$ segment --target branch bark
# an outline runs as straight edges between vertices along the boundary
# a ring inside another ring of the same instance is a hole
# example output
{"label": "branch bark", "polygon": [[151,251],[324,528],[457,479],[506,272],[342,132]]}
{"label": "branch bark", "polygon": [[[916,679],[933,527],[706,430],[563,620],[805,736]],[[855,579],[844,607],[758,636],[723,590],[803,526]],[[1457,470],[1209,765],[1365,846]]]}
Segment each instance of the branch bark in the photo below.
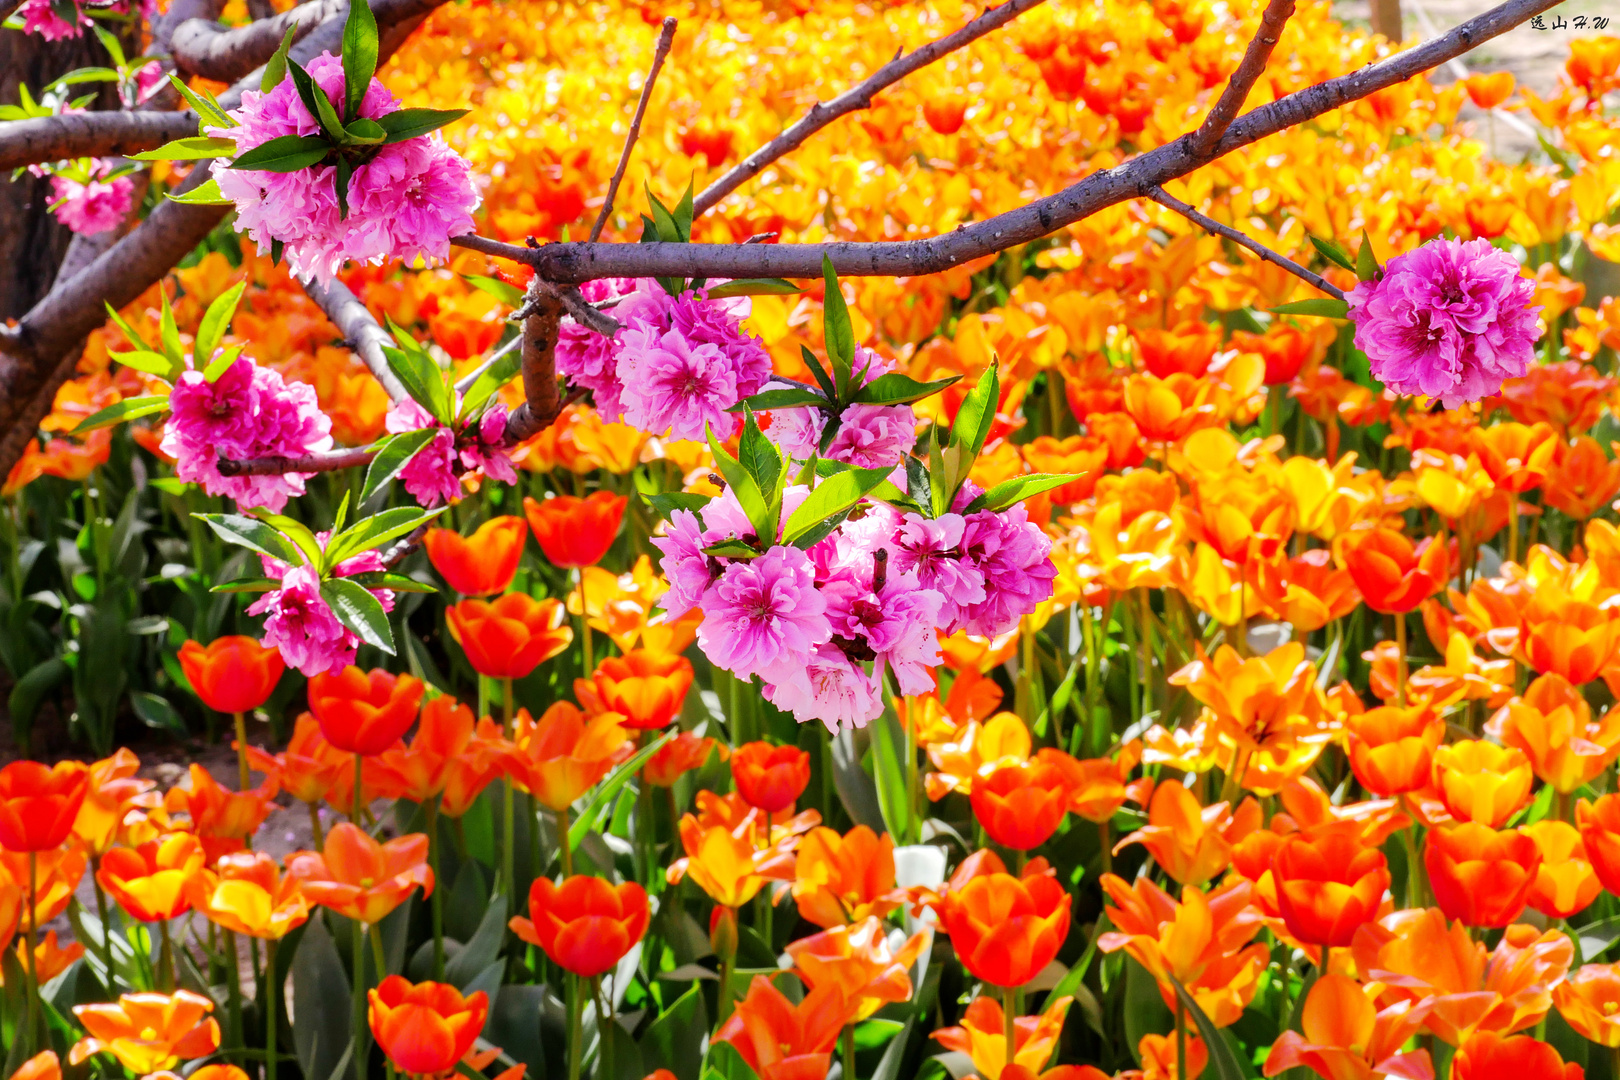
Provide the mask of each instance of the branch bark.
{"label": "branch bark", "polygon": [[183,72],[221,81],[233,81],[271,58],[289,27],[295,27],[295,43],[323,22],[347,11],[346,0],[312,0],[279,15],[259,20],[238,28],[230,28],[205,19],[190,19],[176,27],[172,40],[173,55],[177,68]]}
{"label": "branch bark", "polygon": [[239,461],[220,456],[217,462],[218,471],[225,476],[261,476],[332,471],[369,463],[376,455],[376,449],[367,447],[339,449],[295,457],[271,456]]}
{"label": "branch bark", "polygon": [[522,375],[526,401],[509,415],[506,432],[507,443],[522,442],[550,426],[561,412],[563,405],[555,370],[555,356],[560,322],[564,312],[563,302],[555,290],[543,287],[536,288],[531,299],[532,312],[526,319],[523,326]]}
{"label": "branch bark", "polygon": [[891,61],[858,85],[826,103],[817,102],[803,117],[708,186],[694,200],[694,216],[701,215],[777,159],[799,147],[812,135],[836,119],[849,113],[870,107],[874,96],[906,76],[969,44],[1043,2],[1039,0],[1009,0],[998,7],[992,8],[954,32]]}
{"label": "branch bark", "polygon": [[1344,292],[1320,276],[1235,229],[1205,215],[1186,203],[1171,196],[1160,187],[1155,186],[1144,193],[1161,205],[1181,215],[1207,231],[1230,239],[1259,257],[1290,272],[1324,293],[1338,300],[1345,300]]}
{"label": "branch bark", "polygon": [[1231,77],[1222,94],[1191,139],[1194,153],[1207,153],[1226,131],[1237,116],[1257,80],[1262,75],[1287,22],[1295,10],[1295,0],[1270,0],[1262,14],[1260,28],[1248,46],[1238,68]]}
{"label": "branch bark", "polygon": [[1063,191],[945,235],[912,241],[758,245],[710,244],[557,243],[529,249],[469,235],[453,241],[461,246],[533,266],[542,279],[558,283],[577,283],[604,277],[676,276],[742,278],[763,277],[811,278],[820,276],[822,256],[830,257],[838,273],[853,276],[911,276],[941,272],[977,258],[1031,242],[1110,206],[1141,196],[1226,154],[1435,67],[1555,6],[1560,0],[1508,0],[1435,39],[1347,75],[1315,85],[1258,108],[1237,119],[1207,152],[1195,153],[1190,134],[1108,170],[1093,173]]}
{"label": "branch bark", "polygon": [[609,184],[604,204],[589,234],[589,240],[593,242],[598,239],[612,211],[617,192],[627,168],[656,80],[671,48],[678,21],[673,17],[665,17],[650,68],[645,81],[628,131],[619,162]]}
{"label": "branch bark", "polygon": [[345,284],[335,279],[328,283],[313,281],[305,284],[305,291],[326,313],[394,402],[399,402],[409,395],[389,366],[381,346],[395,344],[393,338],[379,324],[368,309]]}
{"label": "branch bark", "polygon": [[190,112],[105,111],[45,117],[0,123],[0,171],[32,164],[81,157],[125,156],[158,147],[171,140],[196,135],[198,117]]}

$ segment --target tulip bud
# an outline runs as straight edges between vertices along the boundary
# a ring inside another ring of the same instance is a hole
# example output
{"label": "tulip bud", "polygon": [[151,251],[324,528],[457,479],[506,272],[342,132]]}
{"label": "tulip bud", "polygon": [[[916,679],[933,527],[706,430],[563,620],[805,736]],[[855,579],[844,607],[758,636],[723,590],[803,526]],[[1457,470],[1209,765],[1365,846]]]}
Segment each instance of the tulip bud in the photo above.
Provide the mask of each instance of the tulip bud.
{"label": "tulip bud", "polygon": [[716,955],[724,959],[735,956],[738,945],[739,933],[736,909],[724,906],[717,906],[711,915],[710,924],[710,934],[711,946]]}

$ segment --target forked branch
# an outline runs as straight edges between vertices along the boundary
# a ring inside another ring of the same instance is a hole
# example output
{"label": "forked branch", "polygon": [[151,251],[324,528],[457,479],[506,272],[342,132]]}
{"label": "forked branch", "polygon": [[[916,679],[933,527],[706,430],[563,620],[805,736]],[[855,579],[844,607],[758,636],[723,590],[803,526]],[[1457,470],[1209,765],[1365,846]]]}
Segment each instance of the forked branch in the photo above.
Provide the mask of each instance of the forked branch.
{"label": "forked branch", "polygon": [[1264,260],[1282,268],[1336,299],[1345,300],[1344,292],[1320,276],[1235,229],[1211,218],[1165,192],[1162,187],[1153,186],[1143,193],[1165,207],[1185,217],[1207,231],[1226,237]]}
{"label": "forked branch", "polygon": [[1295,12],[1295,0],[1270,0],[1262,14],[1260,29],[1248,45],[1243,58],[1221,95],[1201,125],[1190,137],[1194,153],[1207,153],[1227,130],[1240,111],[1254,85],[1262,74],[1289,18]]}

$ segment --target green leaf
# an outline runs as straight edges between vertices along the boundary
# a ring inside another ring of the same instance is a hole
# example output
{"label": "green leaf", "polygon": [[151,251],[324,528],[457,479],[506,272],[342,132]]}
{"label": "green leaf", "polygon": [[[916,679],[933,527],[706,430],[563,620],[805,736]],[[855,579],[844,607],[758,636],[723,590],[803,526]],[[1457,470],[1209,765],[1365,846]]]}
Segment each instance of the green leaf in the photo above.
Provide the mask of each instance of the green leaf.
{"label": "green leaf", "polygon": [[914,813],[906,775],[906,739],[892,709],[887,709],[870,725],[873,771],[879,803],[885,824],[896,843],[902,846],[919,842],[921,825]]}
{"label": "green leaf", "polygon": [[205,380],[210,383],[216,382],[236,361],[240,356],[243,350],[243,345],[233,345],[222,350],[218,356],[209,362],[203,373]]}
{"label": "green leaf", "polygon": [[1380,268],[1374,253],[1372,243],[1365,227],[1362,232],[1361,243],[1357,253],[1355,271],[1359,280],[1365,282],[1373,279],[1378,273]]}
{"label": "green leaf", "polygon": [[306,930],[291,958],[292,1009],[299,1020],[292,1027],[296,1052],[302,1075],[313,1080],[333,1080],[345,1071],[350,1054],[350,982],[339,953],[322,919],[317,917],[308,921]]}
{"label": "green leaf", "polygon": [[174,139],[158,148],[129,155],[132,160],[157,161],[198,160],[233,155],[237,148],[233,139],[203,136]]}
{"label": "green leaf", "polygon": [[459,988],[463,988],[497,958],[507,930],[508,902],[502,894],[496,893],[490,897],[474,934],[445,964],[445,981]]}
{"label": "green leaf", "polygon": [[[932,430],[933,437],[928,439],[929,447],[929,463],[925,472],[929,487],[929,504],[932,508],[932,516],[937,518],[944,515],[948,509],[955,490],[947,491],[945,483],[942,441],[946,436],[942,428],[937,425]],[[914,479],[908,464],[908,485]]]}
{"label": "green leaf", "polygon": [[667,518],[676,510],[685,510],[698,513],[710,502],[713,497],[693,492],[666,492],[664,493],[641,493],[642,499],[662,517]]}
{"label": "green leaf", "polygon": [[100,25],[93,23],[91,29],[106,50],[116,66],[121,67],[127,67],[127,60],[121,44],[116,36]]}
{"label": "green leaf", "polygon": [[218,187],[217,180],[211,178],[192,190],[182,193],[169,193],[165,196],[171,201],[187,205],[234,206],[233,200],[225,198]]}
{"label": "green leaf", "polygon": [[48,693],[67,679],[70,673],[68,665],[59,657],[52,657],[33,666],[21,675],[11,689],[8,701],[8,707],[14,741],[25,753],[29,745],[32,724]]}
{"label": "green leaf", "polygon": [[523,290],[516,286],[491,276],[468,274],[462,277],[472,286],[493,296],[508,307],[516,308],[522,305],[524,295]]}
{"label": "green leaf", "polygon": [[299,63],[289,58],[289,70],[301,100],[311,115],[317,119],[328,138],[335,141],[341,137],[343,128],[334,105],[325,92]]}
{"label": "green leaf", "polygon": [[160,340],[161,350],[177,368],[183,365],[184,359],[177,325],[166,293],[160,293]]}
{"label": "green leaf", "polygon": [[656,231],[661,242],[681,242],[682,238],[671,212],[651,193],[650,184],[645,187]]}
{"label": "green leaf", "polygon": [[766,390],[751,396],[730,407],[727,412],[740,413],[746,408],[755,411],[812,406],[820,408],[827,407],[830,403],[826,397],[811,389],[795,387]]}
{"label": "green leaf", "polygon": [[469,110],[438,110],[421,108],[399,110],[378,118],[377,122],[387,134],[386,143],[391,144],[422,136],[456,121],[467,114]]}
{"label": "green leaf", "polygon": [[239,155],[228,167],[234,170],[251,170],[278,173],[289,173],[313,166],[321,162],[332,151],[329,141],[317,135],[303,136],[288,135],[274,138]]}
{"label": "green leaf", "polygon": [[649,1069],[666,1068],[679,1080],[698,1080],[702,1062],[702,1047],[704,1036],[710,1029],[705,1000],[701,987],[694,985],[654,1019],[638,1042],[642,1054],[644,1067]]}
{"label": "green leaf", "polygon": [[1245,1080],[1245,1074],[1230,1045],[1182,984],[1172,976],[1167,976],[1174,985],[1177,998],[1187,1017],[1191,1018],[1205,1044],[1214,1072],[1213,1080]]}
{"label": "green leaf", "polygon": [[364,642],[378,648],[389,655],[395,654],[392,631],[387,616],[378,600],[365,587],[345,578],[331,578],[321,581],[320,592],[338,619]]}
{"label": "green leaf", "polygon": [[1316,316],[1343,319],[1348,318],[1348,305],[1346,301],[1333,298],[1313,298],[1283,304],[1270,309],[1271,313]]}
{"label": "green leaf", "polygon": [[281,83],[287,75],[289,53],[297,28],[296,23],[288,26],[281,42],[276,51],[266,64],[260,84],[260,92],[267,94]]}
{"label": "green leaf", "polygon": [[966,397],[958,410],[950,432],[949,445],[965,447],[970,461],[981,452],[994,422],[999,400],[999,363],[993,360],[991,365]]}
{"label": "green leaf", "polygon": [[841,404],[849,399],[849,385],[855,345],[852,324],[830,257],[823,255],[823,275],[825,288],[824,309],[824,337],[837,388],[837,399]]}
{"label": "green leaf", "polygon": [[169,397],[161,395],[153,395],[126,399],[100,410],[84,420],[73,430],[72,434],[80,435],[129,420],[165,411],[169,408]]}
{"label": "green leaf", "polygon": [[234,514],[199,513],[192,516],[209,525],[218,536],[227,541],[294,566],[304,565],[306,561],[298,546],[273,527],[257,518]]}
{"label": "green leaf", "polygon": [[109,353],[110,359],[124,366],[152,374],[172,383],[183,369],[183,365],[178,366],[168,357],[160,353],[142,349],[123,353]]}
{"label": "green leaf", "polygon": [[1079,474],[1029,474],[1012,478],[995,485],[972,500],[966,508],[966,513],[984,509],[999,511],[1042,492],[1054,489],[1079,478]]}
{"label": "green leaf", "polygon": [[[762,433],[751,410],[745,409],[745,424],[739,443],[738,459],[743,469],[753,477],[760,491],[769,502],[773,501],[784,468],[779,451]],[[773,528],[769,535],[775,536]]]}
{"label": "green leaf", "polygon": [[104,301],[104,307],[109,317],[119,328],[129,343],[137,349],[149,351],[153,351],[151,345],[128,323],[121,316],[110,304]]}
{"label": "green leaf", "polygon": [[364,506],[379,489],[390,483],[409,462],[436,434],[437,428],[427,428],[391,435],[378,444],[379,449],[369,466],[363,484],[359,502]]}
{"label": "green leaf", "polygon": [[341,58],[345,80],[343,121],[352,121],[360,116],[360,108],[371,83],[378,60],[378,32],[376,20],[367,0],[354,0],[351,4],[342,35]]}
{"label": "green leaf", "polygon": [[694,200],[693,181],[690,177],[688,186],[683,195],[682,199],[672,211],[672,217],[682,242],[690,242],[692,223],[694,219]]}
{"label": "green leaf", "polygon": [[444,513],[448,505],[429,511],[412,506],[392,508],[357,521],[355,525],[333,538],[328,544],[324,560],[334,566],[356,554],[379,546],[408,533]]}
{"label": "green leaf", "polygon": [[340,213],[340,220],[346,220],[349,211],[348,200],[348,190],[353,168],[352,162],[347,156],[339,155],[336,160],[333,177],[336,197]]}
{"label": "green leaf", "polygon": [[907,404],[923,399],[941,391],[959,381],[963,376],[952,376],[945,379],[921,383],[897,372],[880,376],[859,389],[850,399],[849,404],[865,404],[883,406]]}
{"label": "green leaf", "polygon": [[808,534],[826,519],[853,506],[886,479],[892,470],[848,468],[819,482],[805,500],[789,517],[782,530],[782,543],[795,543]]}
{"label": "green leaf", "polygon": [[769,520],[769,509],[765,497],[752,476],[715,438],[712,430],[706,426],[708,441],[717,468],[722,476],[731,487],[742,509],[755,529],[755,537],[768,545],[775,537],[774,522]]}
{"label": "green leaf", "polygon": [[132,691],[129,696],[132,709],[136,715],[147,727],[165,732],[182,741],[190,736],[184,721],[166,698],[150,692]]}
{"label": "green leaf", "polygon": [[249,511],[257,518],[278,531],[298,547],[310,564],[318,567],[323,565],[323,553],[321,544],[312,530],[301,522],[288,516],[273,514],[262,508],[254,508]]}
{"label": "green leaf", "polygon": [[195,338],[193,354],[199,365],[207,362],[219,345],[233,317],[247,284],[246,278],[218,297],[209,305],[199,325]]}
{"label": "green leaf", "polygon": [[348,580],[352,580],[368,589],[388,589],[393,591],[430,594],[438,592],[436,587],[404,575],[383,571],[367,571],[347,576]]}
{"label": "green leaf", "polygon": [[731,538],[709,545],[701,549],[703,554],[718,557],[746,559],[756,558],[763,554],[760,550],[739,539]]}
{"label": "green leaf", "polygon": [[482,371],[463,395],[460,408],[463,420],[479,414],[487,401],[504,386],[517,376],[521,370],[522,356],[520,348],[512,348]]}
{"label": "green leaf", "polygon": [[1323,257],[1344,269],[1354,271],[1356,267],[1347,254],[1337,245],[1330,241],[1321,239],[1310,235],[1308,239],[1313,246]]}
{"label": "green leaf", "polygon": [[614,770],[598,788],[587,805],[570,827],[567,838],[570,850],[577,850],[586,835],[595,828],[596,821],[605,807],[611,804],[615,795],[631,776],[635,775],[649,758],[675,735],[675,731],[668,731],[657,739],[648,743],[635,755],[618,766]]}
{"label": "green leaf", "polygon": [[182,80],[171,73],[168,77],[171,83],[199,116],[199,135],[203,127],[236,127],[238,123],[233,119],[210,98],[206,99],[195,92]]}
{"label": "green leaf", "polygon": [[406,331],[395,323],[390,316],[388,326],[399,347],[382,346],[390,367],[414,400],[439,422],[448,426],[453,420],[450,390],[446,385],[443,370],[431,355]]}
{"label": "green leaf", "polygon": [[280,588],[281,584],[279,579],[258,577],[239,579],[211,586],[210,592],[231,594],[244,593],[260,593],[274,590]]}
{"label": "green leaf", "polygon": [[736,279],[705,289],[709,299],[716,299],[748,295],[780,295],[798,293],[800,289],[787,280],[779,278],[756,278],[754,279]]}
{"label": "green leaf", "polygon": [[376,121],[365,118],[360,118],[348,122],[345,126],[345,142],[352,145],[378,145],[383,143],[387,136],[386,130]]}
{"label": "green leaf", "polygon": [[104,67],[87,67],[76,69],[53,80],[44,89],[45,94],[57,88],[95,82],[106,82],[117,81],[120,77],[116,70]]}
{"label": "green leaf", "polygon": [[1565,152],[1550,142],[1545,135],[1538,132],[1537,137],[1541,147],[1558,166],[1562,177],[1566,179],[1571,178],[1576,175],[1576,171]]}

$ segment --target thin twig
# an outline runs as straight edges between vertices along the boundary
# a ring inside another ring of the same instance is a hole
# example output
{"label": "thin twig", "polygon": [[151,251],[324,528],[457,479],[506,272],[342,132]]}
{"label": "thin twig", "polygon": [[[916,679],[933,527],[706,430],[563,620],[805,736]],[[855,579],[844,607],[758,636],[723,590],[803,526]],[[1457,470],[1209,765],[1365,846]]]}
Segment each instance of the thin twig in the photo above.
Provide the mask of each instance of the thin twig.
{"label": "thin twig", "polygon": [[1262,14],[1260,27],[1249,43],[1243,58],[1220,97],[1201,125],[1190,138],[1195,153],[1207,152],[1223,135],[1237,116],[1254,85],[1262,74],[1288,20],[1295,12],[1295,0],[1270,0]]}
{"label": "thin twig", "polygon": [[586,326],[604,336],[611,337],[620,329],[621,324],[603,311],[593,306],[583,298],[578,289],[572,286],[564,286],[556,290],[569,316],[582,325]]}
{"label": "thin twig", "polygon": [[377,321],[368,309],[345,284],[335,278],[325,283],[313,280],[304,284],[305,291],[324,311],[395,403],[408,397],[406,390],[389,366],[382,347],[395,345],[394,339]]}
{"label": "thin twig", "polygon": [[315,473],[332,471],[369,463],[379,451],[374,447],[337,449],[300,456],[271,456],[242,460],[234,460],[221,456],[217,462],[218,471],[225,476],[265,476],[292,473]]}
{"label": "thin twig", "polygon": [[834,120],[849,113],[870,107],[875,95],[910,74],[965,46],[1043,2],[1039,0],[1008,0],[1006,4],[988,10],[953,33],[929,43],[884,65],[860,84],[828,102],[817,102],[803,117],[708,186],[694,200],[694,216],[700,216],[774,161],[802,145],[809,137]]}
{"label": "thin twig", "polygon": [[643,85],[638,103],[629,128],[617,167],[610,181],[605,201],[590,231],[589,240],[594,243],[599,237],[612,211],[617,192],[626,171],[657,78],[671,48],[678,21],[675,17],[666,17],[663,21],[651,66]]}
{"label": "thin twig", "polygon": [[1343,291],[1313,272],[1233,228],[1204,215],[1186,203],[1176,199],[1156,185],[1145,189],[1144,194],[1165,207],[1187,218],[1207,231],[1226,237],[1264,260],[1284,269],[1338,300],[1346,299]]}

